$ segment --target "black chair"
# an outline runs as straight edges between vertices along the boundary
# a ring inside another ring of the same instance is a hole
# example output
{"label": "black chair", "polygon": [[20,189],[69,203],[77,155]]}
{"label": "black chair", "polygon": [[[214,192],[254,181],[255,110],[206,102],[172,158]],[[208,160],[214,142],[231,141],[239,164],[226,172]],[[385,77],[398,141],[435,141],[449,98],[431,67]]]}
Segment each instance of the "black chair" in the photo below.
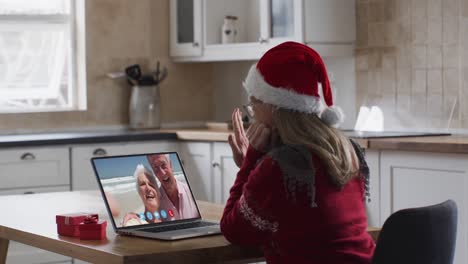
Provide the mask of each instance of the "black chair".
{"label": "black chair", "polygon": [[380,232],[377,243],[372,262],[374,264],[449,264],[453,263],[454,254],[456,242],[457,220],[457,205],[452,199],[439,204],[424,207],[399,210],[391,215],[385,222]]}

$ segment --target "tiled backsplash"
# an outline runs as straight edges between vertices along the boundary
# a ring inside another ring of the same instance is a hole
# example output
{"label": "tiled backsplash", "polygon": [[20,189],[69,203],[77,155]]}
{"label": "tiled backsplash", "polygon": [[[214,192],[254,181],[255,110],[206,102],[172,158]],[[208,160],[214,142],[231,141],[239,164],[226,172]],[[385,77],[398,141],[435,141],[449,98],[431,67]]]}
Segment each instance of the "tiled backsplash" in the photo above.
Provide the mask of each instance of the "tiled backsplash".
{"label": "tiled backsplash", "polygon": [[[443,128],[468,129],[468,0],[357,0],[357,48],[356,59],[357,81],[357,105],[377,105],[382,106],[386,120],[385,127],[391,129],[416,129],[427,128],[438,129]],[[449,125],[449,118],[452,112],[453,118]]]}

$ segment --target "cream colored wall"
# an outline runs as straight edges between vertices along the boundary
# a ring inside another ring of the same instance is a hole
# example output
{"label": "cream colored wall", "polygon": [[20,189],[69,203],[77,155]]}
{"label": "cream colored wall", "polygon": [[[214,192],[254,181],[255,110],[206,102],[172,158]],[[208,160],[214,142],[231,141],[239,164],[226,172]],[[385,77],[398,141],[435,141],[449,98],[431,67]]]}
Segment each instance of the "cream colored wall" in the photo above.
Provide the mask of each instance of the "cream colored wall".
{"label": "cream colored wall", "polygon": [[155,68],[157,58],[163,65],[168,67],[169,74],[161,89],[161,108],[162,122],[168,122],[208,120],[213,118],[213,107],[211,77],[212,65],[207,63],[181,64],[172,63],[169,56],[169,0],[86,0],[87,94],[88,111],[74,112],[12,114],[0,114],[0,132],[29,131],[53,131],[57,130],[90,127],[119,127],[128,125],[128,104],[130,93],[130,89],[124,80],[120,81],[111,80],[105,77],[106,72],[123,70],[125,66],[134,63],[138,63],[146,67]]}
{"label": "cream colored wall", "polygon": [[467,130],[468,124],[468,0],[357,0],[357,56],[356,60],[357,76],[357,104],[377,105],[381,106],[387,119],[385,124],[387,128],[422,129],[420,128],[438,129],[447,128],[454,103],[456,101],[450,128]]}

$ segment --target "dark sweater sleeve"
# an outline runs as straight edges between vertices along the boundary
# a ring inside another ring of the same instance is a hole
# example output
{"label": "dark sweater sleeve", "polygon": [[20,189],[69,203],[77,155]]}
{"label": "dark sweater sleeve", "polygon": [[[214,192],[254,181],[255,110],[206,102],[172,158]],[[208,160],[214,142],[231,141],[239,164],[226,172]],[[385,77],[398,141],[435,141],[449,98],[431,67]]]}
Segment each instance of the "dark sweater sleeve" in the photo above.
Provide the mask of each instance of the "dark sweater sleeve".
{"label": "dark sweater sleeve", "polygon": [[267,155],[257,164],[259,153],[250,147],[246,156],[247,161],[243,165],[237,176],[236,180],[230,191],[230,196],[227,202],[221,221],[221,230],[226,239],[233,243],[247,245],[256,245],[268,243],[273,233],[278,231],[279,226],[275,210],[277,203],[277,197],[281,192],[276,189],[280,189],[279,181],[281,174],[280,167]]}

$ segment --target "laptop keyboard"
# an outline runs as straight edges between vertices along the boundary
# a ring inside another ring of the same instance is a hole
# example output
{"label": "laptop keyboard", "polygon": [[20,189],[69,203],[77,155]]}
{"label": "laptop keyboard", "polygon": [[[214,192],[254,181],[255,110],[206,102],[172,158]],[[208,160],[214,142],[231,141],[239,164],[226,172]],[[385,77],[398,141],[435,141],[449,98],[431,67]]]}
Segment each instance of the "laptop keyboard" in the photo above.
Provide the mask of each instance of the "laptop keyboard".
{"label": "laptop keyboard", "polygon": [[218,225],[218,224],[210,222],[200,221],[201,222],[197,222],[181,223],[181,224],[165,226],[155,227],[144,229],[144,231],[156,233],[170,231],[183,229],[196,228],[209,226]]}

